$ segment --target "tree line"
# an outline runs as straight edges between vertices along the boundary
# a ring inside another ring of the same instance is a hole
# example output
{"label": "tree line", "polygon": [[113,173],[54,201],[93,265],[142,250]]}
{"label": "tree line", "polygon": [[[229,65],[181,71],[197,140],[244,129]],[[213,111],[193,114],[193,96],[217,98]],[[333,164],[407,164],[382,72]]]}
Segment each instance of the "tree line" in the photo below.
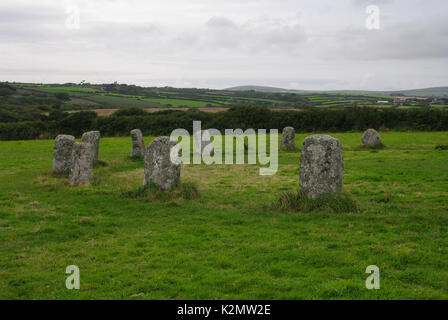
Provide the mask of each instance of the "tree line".
{"label": "tree line", "polygon": [[154,113],[146,113],[143,109],[133,108],[122,109],[109,116],[98,116],[95,112],[85,111],[70,114],[59,111],[55,112],[44,120],[0,123],[0,140],[20,140],[46,138],[53,138],[58,134],[69,134],[80,137],[84,131],[99,130],[103,136],[128,136],[131,129],[140,128],[145,135],[169,135],[174,129],[183,128],[192,131],[192,124],[194,120],[202,121],[202,129],[214,128],[219,130],[240,128],[244,130],[249,128],[258,129],[277,129],[281,131],[285,126],[293,126],[297,132],[336,132],[361,131],[370,128],[381,130],[444,131],[448,131],[448,111],[437,109],[408,109],[347,107],[342,109],[328,109],[312,108],[299,111],[275,111],[264,107],[244,106],[235,106],[227,111],[215,113],[202,112],[192,109],[185,111],[166,110]]}

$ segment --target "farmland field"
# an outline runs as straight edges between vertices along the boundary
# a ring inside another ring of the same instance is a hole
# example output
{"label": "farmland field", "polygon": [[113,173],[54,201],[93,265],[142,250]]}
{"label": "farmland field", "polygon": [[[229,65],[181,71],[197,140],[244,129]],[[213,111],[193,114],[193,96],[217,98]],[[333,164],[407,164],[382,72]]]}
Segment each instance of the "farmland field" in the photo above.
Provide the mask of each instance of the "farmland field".
{"label": "farmland field", "polygon": [[[181,180],[196,183],[201,194],[200,198],[192,200],[152,200],[126,197],[124,192],[138,190],[143,181],[143,163],[128,158],[131,146],[130,138],[105,138],[101,140],[100,159],[107,165],[95,168],[95,181],[92,186],[69,187],[67,178],[51,174],[53,140],[20,141],[0,142],[0,299],[448,299],[448,150],[437,150],[435,145],[448,145],[448,132],[382,132],[385,149],[366,151],[357,149],[362,133],[331,134],[343,143],[345,162],[344,191],[359,203],[360,213],[333,213],[325,210],[309,213],[292,213],[272,210],[271,204],[282,192],[297,189],[300,152],[280,152],[277,175],[260,177],[257,165],[183,165]],[[381,290],[365,289],[365,268],[375,264],[381,269]],[[67,290],[65,286],[67,265],[79,265],[81,277],[81,290]],[[307,134],[297,134],[295,145],[300,146]],[[154,137],[146,137],[145,142],[149,143]]]}
{"label": "farmland field", "polygon": [[[66,93],[74,99],[70,102],[65,102],[65,110],[70,110],[69,104],[75,105],[79,102],[76,98],[97,103],[103,105],[94,109],[117,107],[115,108],[134,107],[150,108],[169,107],[199,108],[210,107],[229,107],[239,104],[250,104],[264,106],[272,108],[306,108],[310,107],[329,108],[341,108],[355,105],[369,107],[377,107],[386,108],[393,107],[412,108],[420,108],[425,106],[422,101],[411,101],[407,103],[395,103],[393,96],[381,94],[376,95],[370,94],[311,92],[304,92],[300,93],[286,92],[281,93],[275,92],[270,93],[250,91],[240,91],[236,92],[227,90],[163,88],[150,88],[122,85],[81,85],[71,84],[61,85],[16,83],[12,85],[18,89],[24,89],[36,94],[42,93],[47,94]],[[434,104],[439,109],[445,106]],[[386,101],[389,103],[381,103],[377,101]],[[85,106],[85,103],[78,103]]]}

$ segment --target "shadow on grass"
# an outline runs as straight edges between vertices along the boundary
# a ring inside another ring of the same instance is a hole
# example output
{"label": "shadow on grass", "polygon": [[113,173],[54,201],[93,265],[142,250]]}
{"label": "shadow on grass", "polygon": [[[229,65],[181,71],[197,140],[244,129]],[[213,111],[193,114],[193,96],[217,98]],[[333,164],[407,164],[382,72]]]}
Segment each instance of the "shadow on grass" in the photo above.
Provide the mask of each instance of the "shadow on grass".
{"label": "shadow on grass", "polygon": [[298,191],[289,191],[285,192],[271,205],[273,210],[291,212],[299,212],[306,213],[316,211],[329,211],[333,213],[355,213],[360,212],[359,204],[348,195],[343,193],[337,194],[327,194],[315,199],[310,199],[300,190]]}
{"label": "shadow on grass", "polygon": [[133,162],[142,162],[144,161],[144,157],[142,156],[129,156],[125,159],[132,161]]}
{"label": "shadow on grass", "polygon": [[301,152],[301,148],[296,147],[292,148],[293,147],[290,147],[286,148],[281,148],[280,151],[284,153],[299,153]]}
{"label": "shadow on grass", "polygon": [[142,200],[145,201],[161,201],[163,202],[175,200],[192,200],[200,198],[200,194],[196,183],[187,181],[179,183],[174,189],[168,190],[164,190],[160,189],[160,187],[153,183],[146,185],[130,191],[125,191],[121,193],[121,197],[125,198]]}
{"label": "shadow on grass", "polygon": [[108,163],[104,161],[100,160],[98,160],[93,166],[93,168],[106,167],[108,166]]}
{"label": "shadow on grass", "polygon": [[354,148],[355,151],[364,151],[379,150],[387,148],[387,146],[383,144],[379,144],[381,145],[372,146],[364,145],[360,145]]}

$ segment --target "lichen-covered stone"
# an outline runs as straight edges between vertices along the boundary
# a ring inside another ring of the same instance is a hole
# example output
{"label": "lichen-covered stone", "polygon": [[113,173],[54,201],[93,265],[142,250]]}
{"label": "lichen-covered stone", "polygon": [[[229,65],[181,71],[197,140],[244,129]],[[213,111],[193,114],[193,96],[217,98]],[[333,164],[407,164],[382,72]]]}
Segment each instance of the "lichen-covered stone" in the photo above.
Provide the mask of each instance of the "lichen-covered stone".
{"label": "lichen-covered stone", "polygon": [[142,157],[144,156],[145,148],[144,142],[143,135],[140,129],[135,129],[130,132],[131,133],[132,143],[131,157]]}
{"label": "lichen-covered stone", "polygon": [[281,144],[281,149],[284,150],[294,150],[295,148],[295,131],[293,127],[285,127],[283,130]]}
{"label": "lichen-covered stone", "polygon": [[303,143],[302,152],[300,160],[300,188],[308,197],[313,199],[325,194],[332,193],[336,193],[342,191],[344,171],[344,160],[340,141],[328,135],[314,135],[306,138]]}
{"label": "lichen-covered stone", "polygon": [[72,152],[73,146],[75,142],[75,137],[68,135],[58,135],[55,140],[54,145],[53,168],[53,173],[59,173],[66,174],[70,172],[72,156]]}
{"label": "lichen-covered stone", "polygon": [[180,179],[180,163],[173,163],[170,156],[171,148],[177,145],[177,142],[171,140],[167,137],[163,136],[155,139],[154,141],[149,144],[146,150],[144,158],[144,185],[151,183],[155,183],[157,185],[163,190],[168,190],[177,185]]}
{"label": "lichen-covered stone", "polygon": [[200,130],[202,131],[198,131],[195,135],[195,146],[194,144],[195,152],[196,157],[200,155],[205,156],[209,156],[214,154],[213,150],[212,148],[210,154],[206,154],[206,155],[203,154],[205,147],[211,144],[212,144],[210,132],[207,130]]}
{"label": "lichen-covered stone", "polygon": [[98,131],[90,131],[92,132],[87,132],[82,135],[82,137],[81,141],[85,143],[91,144],[92,149],[93,153],[93,162],[94,164],[98,162],[99,147],[100,139],[100,132]]}
{"label": "lichen-covered stone", "polygon": [[81,183],[88,184],[92,183],[94,178],[93,170],[94,150],[91,144],[81,142],[83,143],[74,143],[72,153],[72,163],[69,178],[69,182],[71,186],[75,186]]}
{"label": "lichen-covered stone", "polygon": [[366,146],[372,147],[376,147],[382,145],[382,140],[379,134],[376,130],[372,129],[369,129],[365,131],[362,137],[362,144]]}

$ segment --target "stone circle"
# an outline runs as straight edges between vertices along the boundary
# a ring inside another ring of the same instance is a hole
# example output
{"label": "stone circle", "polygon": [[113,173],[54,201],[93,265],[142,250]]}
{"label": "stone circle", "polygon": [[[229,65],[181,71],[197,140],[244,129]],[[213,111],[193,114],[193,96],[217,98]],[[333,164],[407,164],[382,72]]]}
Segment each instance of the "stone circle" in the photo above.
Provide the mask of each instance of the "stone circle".
{"label": "stone circle", "polygon": [[339,140],[328,135],[314,135],[306,138],[303,143],[302,151],[300,161],[300,188],[309,198],[314,199],[325,194],[332,193],[337,193],[342,191],[344,171],[344,161],[341,144]]}
{"label": "stone circle", "polygon": [[83,134],[81,140],[82,142],[90,144],[92,148],[93,152],[93,162],[94,164],[98,162],[99,145],[100,141],[100,132],[98,131],[91,131]]}
{"label": "stone circle", "polygon": [[94,178],[93,169],[94,149],[91,144],[85,143],[83,142],[79,143],[75,142],[73,146],[72,157],[72,163],[70,171],[69,180],[70,186],[75,186],[82,183],[87,184],[92,183]]}
{"label": "stone circle", "polygon": [[130,132],[132,141],[132,144],[131,157],[143,157],[145,152],[145,147],[144,142],[143,135],[140,129],[135,129]]}
{"label": "stone circle", "polygon": [[66,174],[70,172],[73,146],[75,142],[75,137],[68,135],[58,135],[55,139],[54,145],[53,166],[53,172],[56,173]]}
{"label": "stone circle", "polygon": [[373,129],[369,129],[365,131],[362,137],[362,143],[364,146],[375,147],[382,145],[382,140],[379,134],[376,130]]}
{"label": "stone circle", "polygon": [[283,130],[281,142],[281,149],[284,150],[294,150],[295,148],[295,131],[293,127],[285,127]]}
{"label": "stone circle", "polygon": [[144,186],[150,183],[154,183],[157,185],[163,190],[168,190],[174,187],[179,183],[181,170],[180,163],[172,163],[170,154],[173,147],[177,145],[177,142],[171,141],[169,137],[163,136],[164,137],[159,137],[149,144],[146,150],[144,158]]}

